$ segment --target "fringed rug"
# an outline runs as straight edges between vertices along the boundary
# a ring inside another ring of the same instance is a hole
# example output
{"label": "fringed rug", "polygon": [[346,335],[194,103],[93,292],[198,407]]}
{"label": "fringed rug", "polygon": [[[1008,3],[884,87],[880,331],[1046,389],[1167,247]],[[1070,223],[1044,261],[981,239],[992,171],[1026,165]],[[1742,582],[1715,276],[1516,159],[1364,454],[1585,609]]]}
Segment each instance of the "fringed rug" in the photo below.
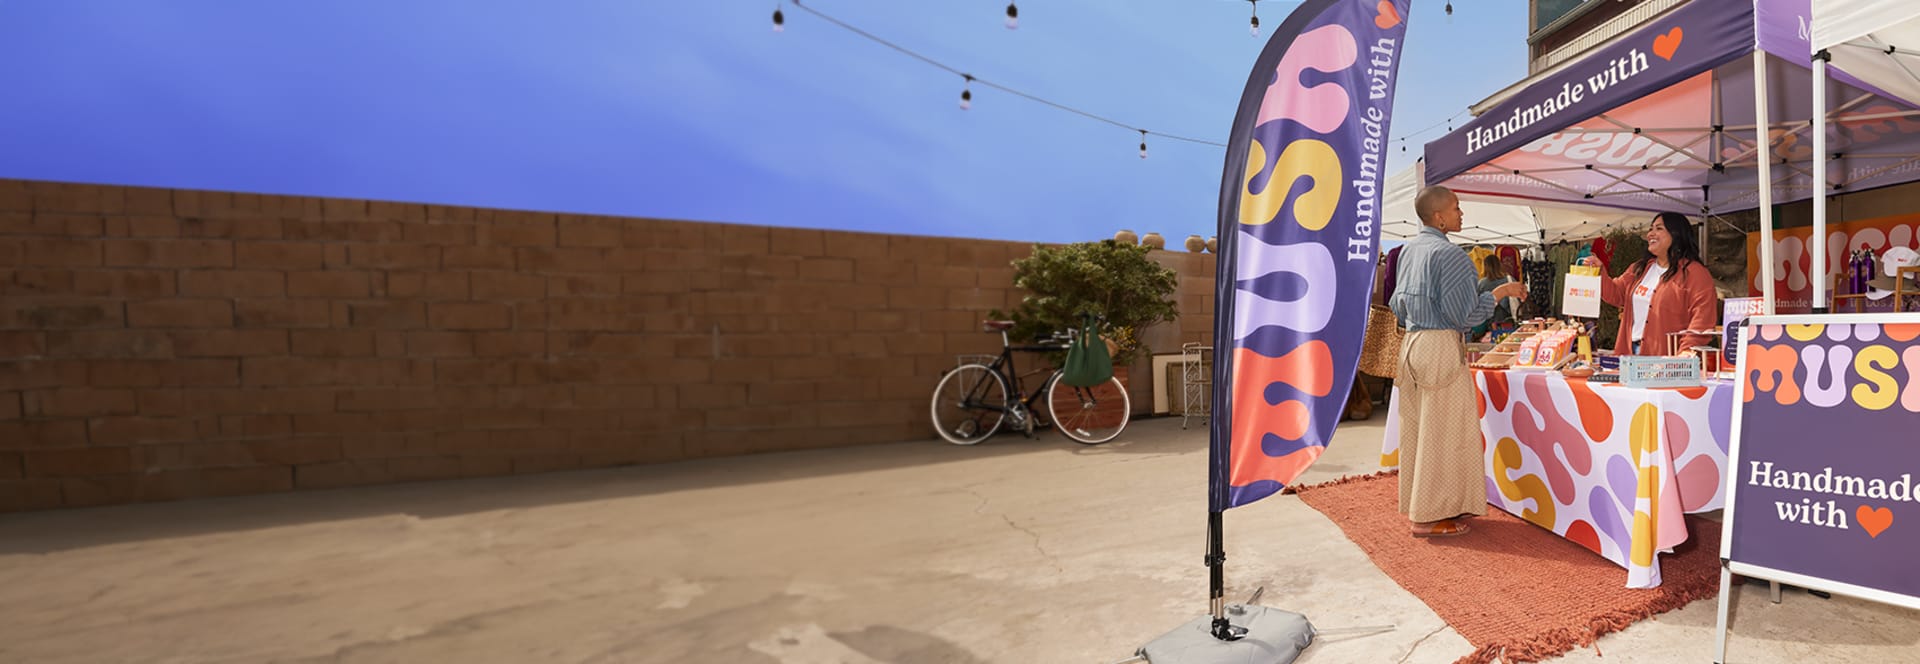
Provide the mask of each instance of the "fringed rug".
{"label": "fringed rug", "polygon": [[1638,590],[1625,588],[1626,571],[1576,544],[1489,505],[1487,516],[1469,518],[1470,532],[1452,538],[1414,538],[1409,533],[1409,522],[1397,512],[1397,476],[1390,472],[1299,488],[1296,492],[1304,502],[1333,520],[1390,578],[1422,600],[1477,649],[1458,663],[1534,662],[1592,644],[1599,636],[1621,630],[1638,621],[1717,594],[1719,524],[1689,517],[1689,540],[1672,554],[1660,556],[1662,587]]}

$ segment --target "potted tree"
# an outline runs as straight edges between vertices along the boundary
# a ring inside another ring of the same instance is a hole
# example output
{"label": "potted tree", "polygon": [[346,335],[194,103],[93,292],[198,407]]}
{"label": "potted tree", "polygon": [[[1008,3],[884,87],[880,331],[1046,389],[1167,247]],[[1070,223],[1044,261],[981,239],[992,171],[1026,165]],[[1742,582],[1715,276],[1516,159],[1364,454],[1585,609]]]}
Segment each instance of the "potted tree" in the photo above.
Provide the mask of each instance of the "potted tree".
{"label": "potted tree", "polygon": [[1125,382],[1125,369],[1149,351],[1139,339],[1139,331],[1152,324],[1177,320],[1177,306],[1172,298],[1177,288],[1177,273],[1147,258],[1149,247],[1104,240],[1055,246],[1036,245],[1030,257],[1013,261],[1015,286],[1027,292],[1012,314],[994,313],[1015,321],[1014,338],[1029,339],[1067,329],[1079,329],[1088,313],[1100,317],[1100,335],[1107,341],[1117,375]]}

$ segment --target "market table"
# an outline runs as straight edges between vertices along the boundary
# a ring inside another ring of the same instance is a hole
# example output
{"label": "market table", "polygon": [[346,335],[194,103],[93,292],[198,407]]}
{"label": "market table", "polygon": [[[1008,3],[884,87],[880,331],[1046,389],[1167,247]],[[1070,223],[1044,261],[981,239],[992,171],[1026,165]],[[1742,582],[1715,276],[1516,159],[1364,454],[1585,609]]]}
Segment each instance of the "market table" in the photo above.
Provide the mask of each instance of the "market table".
{"label": "market table", "polygon": [[[1657,554],[1670,551],[1689,537],[1682,514],[1718,510],[1724,506],[1727,457],[1735,387],[1730,381],[1709,381],[1701,387],[1646,389],[1563,378],[1558,372],[1474,370],[1485,463],[1488,503],[1578,543],[1628,570],[1627,588],[1651,588],[1661,584]],[[1381,465],[1398,467],[1398,389],[1389,406]]]}

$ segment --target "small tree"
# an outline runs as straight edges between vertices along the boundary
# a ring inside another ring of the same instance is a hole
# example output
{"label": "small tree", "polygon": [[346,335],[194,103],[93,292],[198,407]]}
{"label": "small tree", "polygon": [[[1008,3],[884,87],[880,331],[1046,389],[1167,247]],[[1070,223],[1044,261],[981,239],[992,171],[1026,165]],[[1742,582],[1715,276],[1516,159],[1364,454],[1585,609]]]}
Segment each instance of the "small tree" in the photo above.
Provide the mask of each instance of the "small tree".
{"label": "small tree", "polygon": [[1028,292],[1011,316],[1017,325],[1012,333],[1022,340],[1081,326],[1086,312],[1102,317],[1101,334],[1113,345],[1115,365],[1126,366],[1138,358],[1144,349],[1138,338],[1139,330],[1155,323],[1175,321],[1178,312],[1172,297],[1177,287],[1177,274],[1147,258],[1148,247],[1103,240],[1051,247],[1036,245],[1031,257],[1014,261],[1015,286]]}

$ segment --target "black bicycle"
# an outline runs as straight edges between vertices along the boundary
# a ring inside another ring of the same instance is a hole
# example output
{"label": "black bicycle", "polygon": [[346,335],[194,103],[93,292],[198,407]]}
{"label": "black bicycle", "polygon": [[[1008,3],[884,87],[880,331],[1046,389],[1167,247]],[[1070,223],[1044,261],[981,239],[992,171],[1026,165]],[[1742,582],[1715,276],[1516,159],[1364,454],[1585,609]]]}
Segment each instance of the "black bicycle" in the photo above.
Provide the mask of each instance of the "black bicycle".
{"label": "black bicycle", "polygon": [[985,440],[1003,427],[1019,430],[1031,437],[1034,429],[1048,425],[1037,420],[1035,402],[1044,397],[1052,425],[1069,438],[1083,444],[1098,444],[1112,440],[1122,432],[1130,420],[1130,399],[1124,386],[1116,377],[1091,387],[1077,387],[1061,382],[1061,369],[1042,369],[1025,374],[1029,376],[1051,371],[1039,389],[1028,395],[1012,358],[1015,352],[1049,353],[1067,350],[1075,334],[1071,330],[1065,335],[1056,334],[1031,345],[1013,345],[1006,335],[1013,321],[985,321],[983,332],[999,332],[1004,346],[1001,355],[987,363],[964,363],[947,372],[935,389],[931,405],[932,420],[937,433],[951,444],[972,445]]}

